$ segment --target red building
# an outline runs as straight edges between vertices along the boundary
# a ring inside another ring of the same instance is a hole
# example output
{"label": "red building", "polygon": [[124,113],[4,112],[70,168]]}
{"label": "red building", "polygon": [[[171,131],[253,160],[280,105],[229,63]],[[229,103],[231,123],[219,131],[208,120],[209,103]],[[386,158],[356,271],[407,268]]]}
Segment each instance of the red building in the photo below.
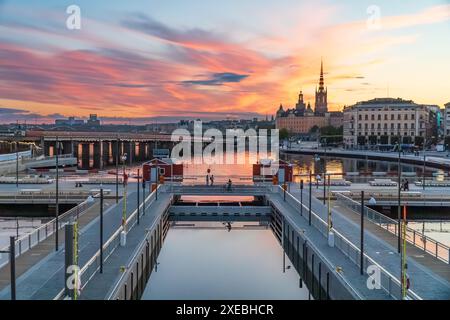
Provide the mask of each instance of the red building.
{"label": "red building", "polygon": [[148,162],[143,165],[143,177],[144,181],[156,182],[156,175],[158,167],[159,169],[159,176],[164,178],[167,181],[182,181],[183,177],[183,164],[176,164],[169,158],[164,159],[154,159]]}
{"label": "red building", "polygon": [[[256,164],[253,165],[253,181],[262,181],[269,182],[273,181],[275,175],[277,181],[279,185],[285,182],[293,182],[293,165],[287,162],[282,160],[278,160],[278,161],[274,163],[273,160],[268,159],[264,160],[261,160]],[[276,168],[278,165],[278,171],[274,176],[272,173],[271,168],[272,166]]]}

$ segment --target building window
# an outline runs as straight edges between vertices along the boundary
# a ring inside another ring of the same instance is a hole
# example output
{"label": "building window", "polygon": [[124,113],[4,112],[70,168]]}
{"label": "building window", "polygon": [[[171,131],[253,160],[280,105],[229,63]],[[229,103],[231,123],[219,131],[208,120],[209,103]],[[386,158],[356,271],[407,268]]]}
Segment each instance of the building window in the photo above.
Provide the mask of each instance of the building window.
{"label": "building window", "polygon": [[405,114],[404,120],[408,120],[408,116],[409,115]]}
{"label": "building window", "polygon": [[415,115],[413,113],[411,116],[412,121],[413,120],[415,119]]}
{"label": "building window", "polygon": [[408,124],[406,123],[404,123],[404,129],[408,129]]}
{"label": "building window", "polygon": [[365,120],[368,120],[368,115],[365,115]]}
{"label": "building window", "polygon": [[391,114],[391,120],[394,120],[394,114]]}
{"label": "building window", "polygon": [[378,121],[381,121],[381,115],[379,113],[378,117]]}
{"label": "building window", "polygon": [[398,114],[398,120],[401,120],[401,114]]}
{"label": "building window", "polygon": [[362,119],[362,115],[358,115],[360,116],[358,117],[361,122]]}
{"label": "building window", "polygon": [[373,113],[371,116],[371,120],[374,121],[375,119],[375,117]]}
{"label": "building window", "polygon": [[384,120],[388,121],[386,120],[388,120],[388,115],[386,113],[384,116]]}

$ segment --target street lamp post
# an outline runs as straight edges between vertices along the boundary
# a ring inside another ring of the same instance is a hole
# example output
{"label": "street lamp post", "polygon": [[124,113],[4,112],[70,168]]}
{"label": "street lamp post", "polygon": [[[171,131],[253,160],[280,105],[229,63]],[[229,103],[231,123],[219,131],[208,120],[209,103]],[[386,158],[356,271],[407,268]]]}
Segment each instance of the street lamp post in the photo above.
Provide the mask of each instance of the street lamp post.
{"label": "street lamp post", "polygon": [[18,142],[17,140],[15,144],[16,150],[16,186],[18,189],[19,183],[19,159]]}
{"label": "street lamp post", "polygon": [[426,161],[426,154],[425,150],[426,140],[424,137],[423,148],[423,178],[422,180],[423,190],[425,190],[425,182],[426,176],[425,178]]}
{"label": "street lamp post", "polygon": [[401,262],[401,268],[402,282],[401,280],[402,288],[402,300],[406,299],[408,287],[407,280],[407,272],[408,264],[407,266],[406,245],[406,237],[407,209],[405,205],[403,208],[403,220],[402,227],[403,241],[402,245]]}
{"label": "street lamp post", "polygon": [[140,169],[137,169],[137,223],[139,226],[140,222],[140,208],[139,210],[140,202]]}
{"label": "street lamp post", "polygon": [[117,138],[116,143],[116,160],[115,158],[116,166],[116,204],[118,203],[119,197],[119,138]]}
{"label": "street lamp post", "polygon": [[125,163],[127,159],[127,155],[128,154],[124,153],[121,158],[123,165],[123,199],[122,220],[122,230],[120,236],[120,242],[121,246],[125,246],[126,244],[126,230],[127,210],[127,181]]}
{"label": "street lamp post", "polygon": [[309,214],[308,221],[310,226],[311,226],[312,212],[311,204],[312,202],[312,173],[310,170],[309,179]]}
{"label": "street lamp post", "polygon": [[156,182],[155,197],[155,201],[159,200],[158,199],[158,190],[159,174],[159,168],[157,165],[156,170]]}
{"label": "street lamp post", "polygon": [[58,251],[59,247],[59,241],[58,236],[59,236],[58,232],[59,228],[59,140],[57,135],[56,140],[56,159],[55,157],[56,165],[56,197],[55,214],[56,218],[55,223],[55,250]]}
{"label": "street lamp post", "polygon": [[103,188],[101,188],[100,193],[100,249],[100,273],[103,273],[103,242],[104,244],[103,235],[103,213],[104,199],[104,195]]}
{"label": "street lamp post", "polygon": [[323,203],[325,206],[326,202],[326,189],[327,175],[326,170],[323,174],[323,180],[322,178],[323,184]]}
{"label": "street lamp post", "polygon": [[401,234],[400,230],[401,222],[401,146],[400,141],[401,137],[399,134],[398,141],[398,211],[397,209],[398,217],[397,231],[398,235],[397,239],[398,249],[398,253],[401,253]]}
{"label": "street lamp post", "polygon": [[301,204],[300,209],[301,216],[302,216],[303,210],[303,194],[304,182],[302,179],[300,182],[300,200]]}
{"label": "street lamp post", "polygon": [[364,208],[365,208],[364,201],[364,191],[361,191],[361,203],[360,222],[360,274],[364,276],[364,265],[363,267],[364,261],[364,213],[365,215]]}

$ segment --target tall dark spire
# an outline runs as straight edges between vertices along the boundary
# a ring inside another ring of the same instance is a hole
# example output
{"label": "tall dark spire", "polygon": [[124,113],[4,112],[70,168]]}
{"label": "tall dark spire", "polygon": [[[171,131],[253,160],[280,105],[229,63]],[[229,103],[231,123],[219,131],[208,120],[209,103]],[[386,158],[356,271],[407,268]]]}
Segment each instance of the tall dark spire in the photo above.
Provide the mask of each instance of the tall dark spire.
{"label": "tall dark spire", "polygon": [[315,106],[315,114],[321,116],[328,112],[327,101],[327,90],[324,85],[324,80],[323,63],[323,59],[321,59],[321,64],[320,77],[318,90],[316,87]]}
{"label": "tall dark spire", "polygon": [[323,66],[323,61],[321,58],[321,67],[320,76],[319,87],[319,91],[323,91],[324,89],[324,83]]}

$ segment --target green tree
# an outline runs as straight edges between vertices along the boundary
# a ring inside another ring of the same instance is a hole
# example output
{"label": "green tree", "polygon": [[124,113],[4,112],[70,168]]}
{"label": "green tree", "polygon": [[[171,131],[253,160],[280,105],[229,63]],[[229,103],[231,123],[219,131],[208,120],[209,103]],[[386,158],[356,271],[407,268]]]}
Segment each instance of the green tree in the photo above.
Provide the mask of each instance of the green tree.
{"label": "green tree", "polygon": [[309,133],[315,133],[319,132],[319,127],[316,125],[314,125],[309,131]]}
{"label": "green tree", "polygon": [[287,128],[283,128],[279,130],[279,139],[281,140],[285,140],[289,138],[289,132]]}

